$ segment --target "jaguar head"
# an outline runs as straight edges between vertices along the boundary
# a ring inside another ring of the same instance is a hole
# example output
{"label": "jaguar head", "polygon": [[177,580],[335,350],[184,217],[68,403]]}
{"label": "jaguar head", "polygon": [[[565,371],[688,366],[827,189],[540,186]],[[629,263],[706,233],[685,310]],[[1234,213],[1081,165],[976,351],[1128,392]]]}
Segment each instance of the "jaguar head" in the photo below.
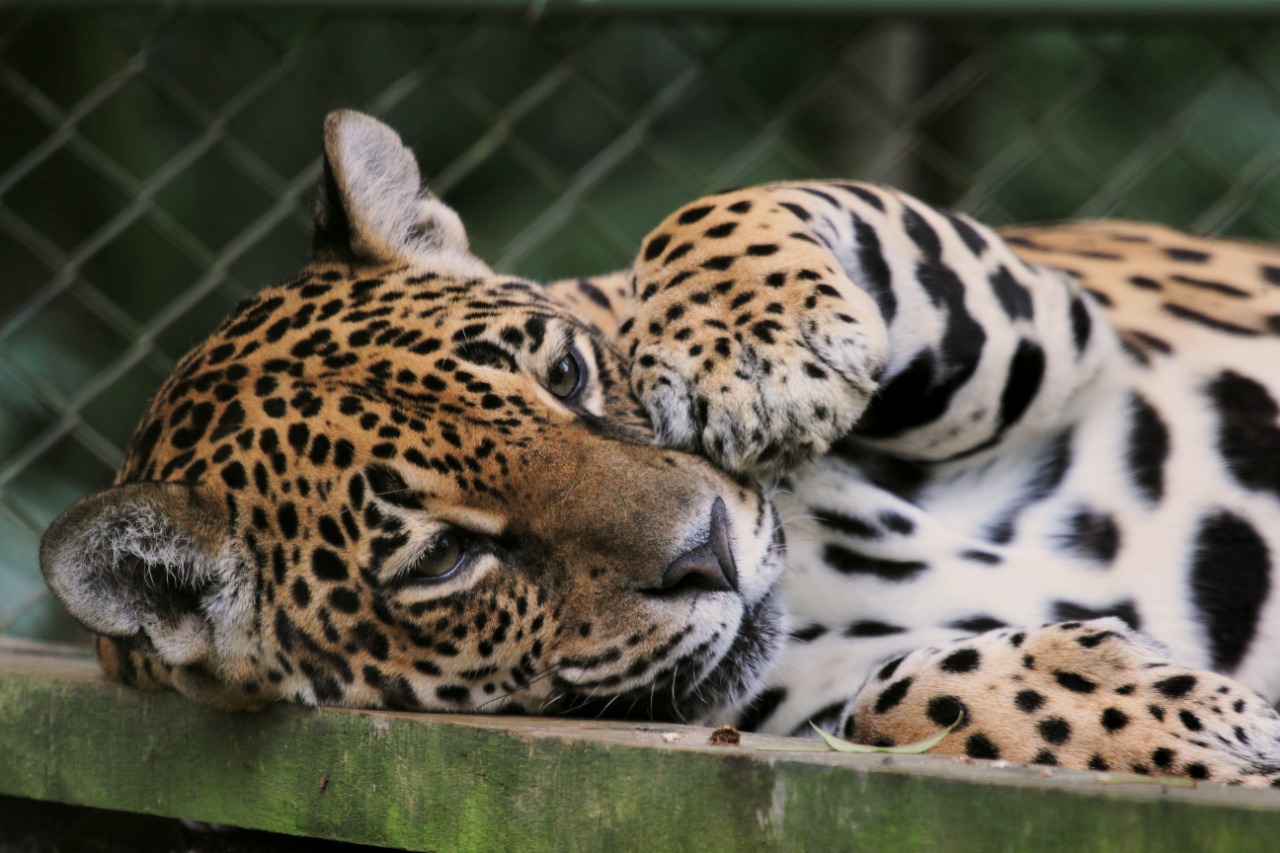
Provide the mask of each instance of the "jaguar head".
{"label": "jaguar head", "polygon": [[779,650],[781,617],[774,594],[784,555],[779,520],[755,483],[732,479],[698,457],[662,447],[630,390],[628,365],[610,339],[537,284],[495,273],[471,253],[459,216],[422,187],[416,161],[393,131],[368,116],[340,111],[326,120],[324,177],[311,262],[296,276],[245,301],[180,363],[149,404],[114,486],[75,503],[49,528],[41,550],[42,570],[61,602],[97,636],[98,656],[108,674],[138,686],[171,687],[198,701],[227,709],[256,708],[277,700],[376,708],[578,714],[689,720],[708,719],[750,698]]}

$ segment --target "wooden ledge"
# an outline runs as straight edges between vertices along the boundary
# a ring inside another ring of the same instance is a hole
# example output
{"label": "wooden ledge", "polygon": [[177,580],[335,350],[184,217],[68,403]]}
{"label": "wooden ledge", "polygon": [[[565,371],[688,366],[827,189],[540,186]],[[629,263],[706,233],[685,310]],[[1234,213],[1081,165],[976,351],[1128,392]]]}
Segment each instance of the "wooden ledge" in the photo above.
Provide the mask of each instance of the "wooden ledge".
{"label": "wooden ledge", "polygon": [[1280,792],[1102,782],[1097,774],[995,766],[927,756],[846,756],[821,752],[776,752],[761,747],[814,748],[810,742],[745,734],[739,747],[709,747],[705,728],[550,719],[382,713],[280,706],[260,714],[231,715],[200,707],[171,694],[150,694],[107,683],[83,649],[0,640],[0,794],[197,820],[298,835],[418,850],[826,850],[931,851],[1274,850],[1280,835]]}

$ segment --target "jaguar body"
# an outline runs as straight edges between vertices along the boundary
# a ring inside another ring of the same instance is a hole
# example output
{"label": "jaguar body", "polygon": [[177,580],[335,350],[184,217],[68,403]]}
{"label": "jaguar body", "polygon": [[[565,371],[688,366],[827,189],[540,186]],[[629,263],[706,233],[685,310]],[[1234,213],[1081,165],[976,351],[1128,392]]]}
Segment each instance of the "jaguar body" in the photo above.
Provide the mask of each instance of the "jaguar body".
{"label": "jaguar body", "polygon": [[74,505],[47,532],[41,564],[57,596],[94,633],[106,673],[138,687],[168,687],[223,709],[258,708],[279,700],[378,708],[566,714],[723,723],[782,733],[803,732],[811,721],[865,743],[904,743],[955,725],[937,749],[958,755],[1267,785],[1280,775],[1280,722],[1263,697],[1280,694],[1280,611],[1269,579],[1280,540],[1280,250],[1118,221],[994,230],[884,187],[836,180],[777,184],[713,195],[677,210],[645,239],[630,271],[543,287],[492,271],[470,252],[459,217],[422,187],[416,162],[390,129],[363,115],[336,112],[325,125],[326,165],[311,265],[247,301],[176,367],[145,413],[115,485]]}

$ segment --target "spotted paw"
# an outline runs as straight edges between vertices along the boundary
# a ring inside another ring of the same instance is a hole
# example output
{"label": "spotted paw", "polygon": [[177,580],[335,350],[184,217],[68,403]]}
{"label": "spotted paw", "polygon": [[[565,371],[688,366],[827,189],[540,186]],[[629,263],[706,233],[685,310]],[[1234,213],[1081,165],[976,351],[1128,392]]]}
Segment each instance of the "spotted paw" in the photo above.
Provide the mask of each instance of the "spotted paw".
{"label": "spotted paw", "polygon": [[1280,779],[1280,718],[1263,698],[1223,675],[1169,664],[1164,649],[1112,617],[1084,622],[1052,624],[1035,629],[1006,628],[921,649],[881,666],[844,711],[838,730],[847,738],[870,744],[899,745],[920,741],[951,728],[932,752],[1052,766],[1213,780],[1264,788]]}
{"label": "spotted paw", "polygon": [[[652,418],[663,443],[704,455],[728,471],[770,478],[822,453],[851,427],[868,405],[889,354],[886,327],[874,301],[839,270],[829,252],[793,235],[776,235],[761,227],[737,245],[714,240],[676,245],[661,227],[646,243],[636,267],[632,311],[620,328],[621,346],[632,359],[632,387]],[[734,217],[705,214],[708,234],[728,231]],[[693,207],[675,215],[676,223],[701,209]]]}

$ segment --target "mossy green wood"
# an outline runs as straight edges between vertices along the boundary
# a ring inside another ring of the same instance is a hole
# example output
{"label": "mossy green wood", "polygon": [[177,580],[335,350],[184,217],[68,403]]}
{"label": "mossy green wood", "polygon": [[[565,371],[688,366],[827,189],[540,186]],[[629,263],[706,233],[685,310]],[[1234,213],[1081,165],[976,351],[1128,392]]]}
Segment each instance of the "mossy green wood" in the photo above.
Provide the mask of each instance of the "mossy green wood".
{"label": "mossy green wood", "polygon": [[[278,707],[261,714],[228,715],[194,705],[174,695],[137,692],[103,681],[83,654],[12,644],[0,647],[0,793],[416,850],[692,850],[1063,851],[1274,850],[1280,848],[1280,793],[1230,790],[1207,784],[1194,791],[1151,784],[1104,784],[1093,774],[979,766],[926,756],[871,756],[763,751],[761,746],[812,749],[813,743],[747,736],[740,747],[708,747],[704,729],[591,722],[375,713]],[[673,744],[663,741],[666,730],[683,736]]]}

